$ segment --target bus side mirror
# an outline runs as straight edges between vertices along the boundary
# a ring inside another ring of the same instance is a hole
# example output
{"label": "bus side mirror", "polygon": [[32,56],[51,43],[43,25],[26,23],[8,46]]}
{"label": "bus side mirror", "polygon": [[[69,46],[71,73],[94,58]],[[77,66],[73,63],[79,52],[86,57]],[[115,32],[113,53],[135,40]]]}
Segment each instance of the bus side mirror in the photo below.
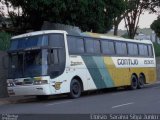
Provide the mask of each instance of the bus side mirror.
{"label": "bus side mirror", "polygon": [[8,55],[6,55],[2,57],[2,65],[4,69],[8,69],[9,59]]}

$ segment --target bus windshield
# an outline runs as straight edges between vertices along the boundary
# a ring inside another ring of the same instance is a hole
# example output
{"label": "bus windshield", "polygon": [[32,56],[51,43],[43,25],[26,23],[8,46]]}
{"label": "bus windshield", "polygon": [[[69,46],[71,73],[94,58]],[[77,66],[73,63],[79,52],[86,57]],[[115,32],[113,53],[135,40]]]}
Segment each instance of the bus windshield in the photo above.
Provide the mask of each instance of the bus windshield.
{"label": "bus windshield", "polygon": [[[9,66],[9,76],[8,76],[10,79],[19,78],[33,77],[46,76],[51,75],[51,77],[54,77],[62,73],[65,67],[65,52],[64,35],[62,34],[41,34],[43,35],[38,35],[25,37],[12,39],[10,48],[8,52],[9,56],[10,63]],[[50,56],[54,56],[54,60],[58,60],[58,63],[55,63],[55,61],[48,61],[50,57]],[[48,62],[52,62],[49,64],[48,66]]]}
{"label": "bus windshield", "polygon": [[24,49],[28,48],[37,47],[47,46],[48,44],[48,35],[36,35],[38,36],[27,37],[23,38],[13,39],[11,42],[10,50],[17,50]]}
{"label": "bus windshield", "polygon": [[14,53],[10,53],[10,64],[12,65],[8,65],[12,68],[9,69],[9,78],[15,78],[19,77],[17,78],[28,77],[34,77],[43,75],[47,75],[47,57],[44,57],[42,60],[42,53],[46,52],[45,53],[45,55],[47,55],[46,51],[48,50],[31,50],[33,51],[29,51]]}

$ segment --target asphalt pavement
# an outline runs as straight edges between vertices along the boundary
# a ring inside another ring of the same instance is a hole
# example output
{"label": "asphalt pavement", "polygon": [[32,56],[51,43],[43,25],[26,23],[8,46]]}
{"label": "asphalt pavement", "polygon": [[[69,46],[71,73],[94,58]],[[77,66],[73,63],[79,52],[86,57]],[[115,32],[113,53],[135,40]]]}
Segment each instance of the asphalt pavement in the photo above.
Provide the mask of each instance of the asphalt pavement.
{"label": "asphalt pavement", "polygon": [[141,89],[133,90],[119,89],[117,90],[113,89],[109,89],[98,91],[93,91],[88,94],[89,93],[86,93],[79,98],[77,99],[70,99],[66,96],[65,95],[59,96],[54,96],[49,99],[50,100],[40,101],[36,100],[36,98],[32,96],[26,97],[15,97],[0,99],[0,114],[7,114],[5,113],[12,114],[64,114],[81,114],[108,113],[119,113],[123,114],[130,113],[141,114],[150,113],[154,113],[160,114],[160,84],[158,81],[158,83],[151,85],[147,85],[145,88]]}

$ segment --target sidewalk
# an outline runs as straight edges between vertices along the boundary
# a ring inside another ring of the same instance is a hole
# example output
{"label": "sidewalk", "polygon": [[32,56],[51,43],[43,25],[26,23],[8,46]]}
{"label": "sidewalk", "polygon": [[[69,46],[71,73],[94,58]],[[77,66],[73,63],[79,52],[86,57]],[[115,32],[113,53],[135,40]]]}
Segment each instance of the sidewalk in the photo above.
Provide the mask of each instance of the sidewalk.
{"label": "sidewalk", "polygon": [[20,103],[25,102],[34,101],[32,100],[36,98],[33,96],[14,96],[12,97],[0,98],[0,105],[8,104],[12,104],[22,102]]}

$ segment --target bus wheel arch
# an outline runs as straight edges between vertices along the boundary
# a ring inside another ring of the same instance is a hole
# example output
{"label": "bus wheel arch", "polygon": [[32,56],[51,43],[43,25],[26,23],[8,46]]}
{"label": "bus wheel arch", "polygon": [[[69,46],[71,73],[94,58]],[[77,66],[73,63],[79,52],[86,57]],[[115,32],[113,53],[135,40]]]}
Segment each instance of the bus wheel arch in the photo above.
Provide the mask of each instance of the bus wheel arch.
{"label": "bus wheel arch", "polygon": [[133,73],[131,76],[131,82],[130,89],[133,90],[137,89],[138,83],[138,77],[136,73]]}
{"label": "bus wheel arch", "polygon": [[139,75],[138,82],[138,87],[136,88],[140,89],[143,88],[145,83],[146,83],[146,78],[144,73],[140,73]]}
{"label": "bus wheel arch", "polygon": [[83,90],[83,84],[81,78],[78,76],[74,76],[76,77],[73,77],[70,83],[70,91],[69,96],[74,99],[80,97],[81,94]]}

